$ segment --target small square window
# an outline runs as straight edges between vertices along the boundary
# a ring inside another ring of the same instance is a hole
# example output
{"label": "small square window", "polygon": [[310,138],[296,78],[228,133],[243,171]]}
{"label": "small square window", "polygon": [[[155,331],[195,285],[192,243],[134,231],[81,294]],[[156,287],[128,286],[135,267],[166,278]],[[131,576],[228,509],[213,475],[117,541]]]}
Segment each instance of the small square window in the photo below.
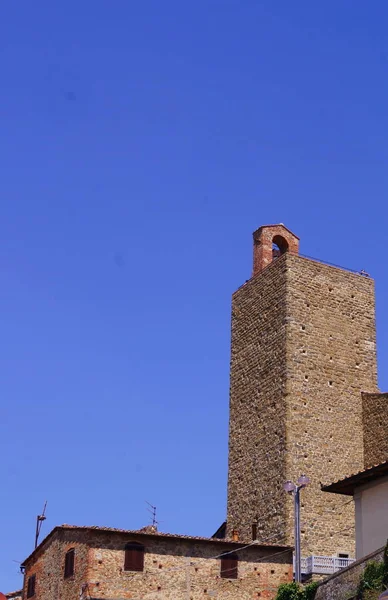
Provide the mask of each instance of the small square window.
{"label": "small square window", "polygon": [[238,558],[236,554],[227,554],[221,557],[221,565],[220,574],[221,578],[236,579],[238,578]]}
{"label": "small square window", "polygon": [[[124,567],[124,571],[144,571],[144,546],[136,542],[131,542],[126,544],[125,548]],[[161,569],[163,565],[159,564],[159,569]]]}

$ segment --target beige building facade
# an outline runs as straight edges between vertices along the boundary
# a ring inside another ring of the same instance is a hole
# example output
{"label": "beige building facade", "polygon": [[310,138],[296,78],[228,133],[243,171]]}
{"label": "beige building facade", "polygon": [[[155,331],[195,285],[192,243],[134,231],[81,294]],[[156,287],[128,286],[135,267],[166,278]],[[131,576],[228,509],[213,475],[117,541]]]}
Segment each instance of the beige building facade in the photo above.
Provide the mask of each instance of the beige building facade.
{"label": "beige building facade", "polygon": [[352,476],[323,487],[323,491],[339,494],[343,497],[349,496],[354,498],[356,530],[356,558],[361,559],[385,546],[388,540],[388,456],[387,460],[380,464],[362,471]]}
{"label": "beige building facade", "polygon": [[356,534],[356,558],[360,558],[380,548],[385,545],[388,539],[388,474],[386,477],[360,487],[355,490],[354,498],[355,504]]}

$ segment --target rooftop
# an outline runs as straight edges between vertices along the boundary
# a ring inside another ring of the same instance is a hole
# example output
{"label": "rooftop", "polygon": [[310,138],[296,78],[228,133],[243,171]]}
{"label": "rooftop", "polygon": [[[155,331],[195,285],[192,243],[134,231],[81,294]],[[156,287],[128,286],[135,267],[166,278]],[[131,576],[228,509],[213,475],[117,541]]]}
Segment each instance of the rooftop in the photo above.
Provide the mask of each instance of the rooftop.
{"label": "rooftop", "polygon": [[356,488],[369,482],[388,475],[388,460],[384,462],[361,471],[357,473],[327,485],[320,486],[323,491],[328,492],[352,496]]}
{"label": "rooftop", "polygon": [[222,544],[236,548],[248,545],[252,548],[269,549],[292,550],[291,546],[279,544],[262,543],[258,540],[257,542],[250,540],[235,541],[228,539],[211,538],[198,536],[192,536],[180,534],[164,533],[156,531],[151,531],[151,527],[147,527],[139,530],[128,530],[97,526],[80,526],[64,524],[54,528],[42,541],[38,546],[23,562],[22,568],[34,557],[41,551],[44,546],[48,544],[58,531],[81,531],[93,533],[103,533],[120,534],[140,536],[194,542],[218,544]]}

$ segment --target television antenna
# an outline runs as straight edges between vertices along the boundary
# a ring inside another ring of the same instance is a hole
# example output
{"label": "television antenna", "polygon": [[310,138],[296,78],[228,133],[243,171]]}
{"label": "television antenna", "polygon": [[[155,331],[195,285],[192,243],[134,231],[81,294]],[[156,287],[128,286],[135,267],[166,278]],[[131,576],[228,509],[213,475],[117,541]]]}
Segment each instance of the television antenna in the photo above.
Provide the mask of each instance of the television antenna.
{"label": "television antenna", "polygon": [[152,526],[155,528],[157,528],[158,523],[159,523],[156,518],[156,506],[154,506],[147,501],[146,502],[150,508],[147,509],[150,514],[151,514],[152,522]]}
{"label": "television antenna", "polygon": [[46,520],[45,512],[46,510],[47,505],[47,501],[45,501],[45,502],[42,514],[37,516],[36,519],[36,525],[35,540],[35,544],[34,548],[36,549],[38,545],[38,542],[41,529],[43,521]]}

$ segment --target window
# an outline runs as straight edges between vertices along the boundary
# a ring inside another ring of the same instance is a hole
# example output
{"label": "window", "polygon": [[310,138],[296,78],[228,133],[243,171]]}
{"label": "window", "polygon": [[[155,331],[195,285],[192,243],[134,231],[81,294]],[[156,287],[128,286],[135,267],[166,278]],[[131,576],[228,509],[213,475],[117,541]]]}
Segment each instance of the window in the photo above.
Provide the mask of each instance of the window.
{"label": "window", "polygon": [[338,556],[338,558],[342,558],[347,559],[349,558],[349,554],[347,553],[339,553]]}
{"label": "window", "polygon": [[283,254],[288,251],[289,247],[288,243],[282,236],[278,235],[277,235],[273,237],[272,246],[272,253],[273,259],[277,258]]}
{"label": "window", "polygon": [[27,589],[27,598],[30,598],[34,596],[35,594],[35,585],[36,577],[37,576],[33,575],[32,576],[28,578]]}
{"label": "window", "polygon": [[144,546],[136,542],[131,542],[125,545],[125,550],[124,571],[144,571]]}
{"label": "window", "polygon": [[64,577],[64,578],[68,578],[74,575],[74,571],[75,553],[75,549],[71,549],[69,550],[68,550],[65,556]]}
{"label": "window", "polygon": [[222,578],[237,579],[238,577],[238,558],[236,554],[227,554],[221,557],[221,569],[220,574]]}

